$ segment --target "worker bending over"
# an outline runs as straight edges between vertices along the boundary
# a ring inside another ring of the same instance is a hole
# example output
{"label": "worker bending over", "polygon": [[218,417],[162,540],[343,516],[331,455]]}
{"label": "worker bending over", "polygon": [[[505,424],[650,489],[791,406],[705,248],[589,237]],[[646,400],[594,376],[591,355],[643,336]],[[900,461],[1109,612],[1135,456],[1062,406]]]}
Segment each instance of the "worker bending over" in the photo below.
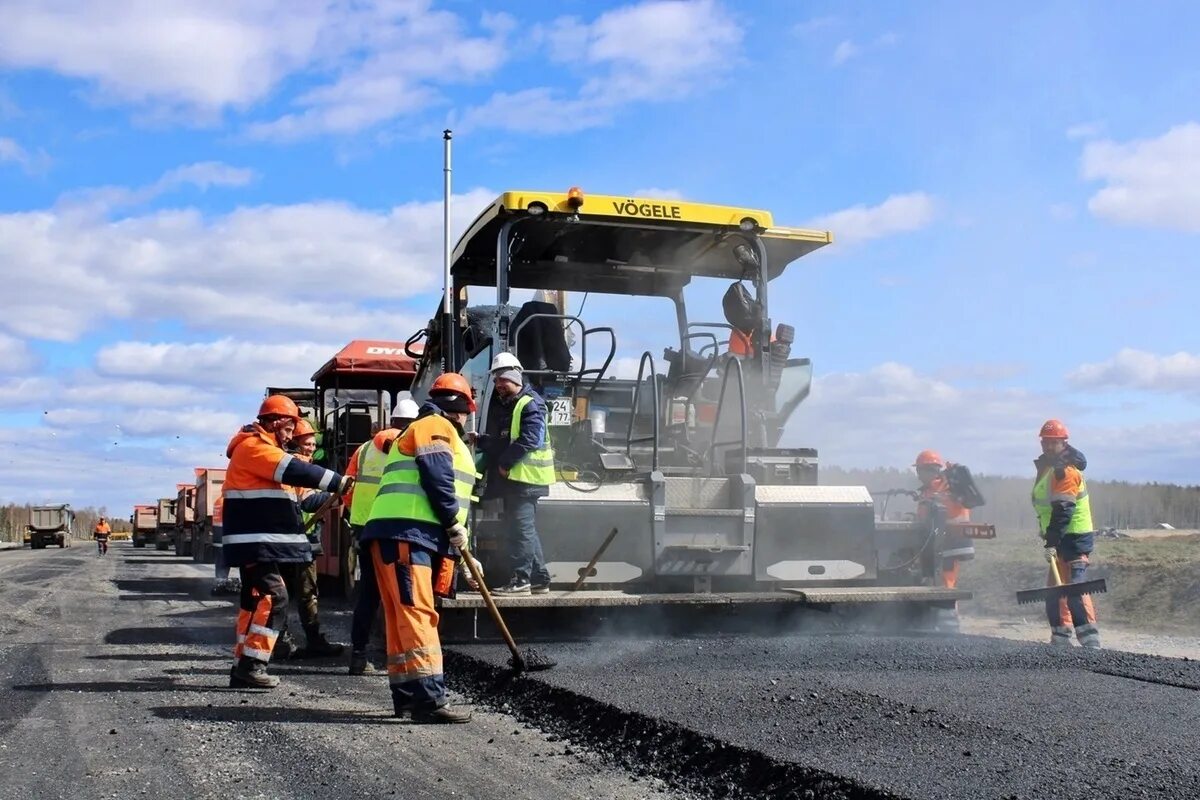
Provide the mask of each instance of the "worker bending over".
{"label": "worker bending over", "polygon": [[[286,616],[272,657],[278,658],[333,657],[341,655],[344,650],[344,645],[329,642],[320,629],[319,612],[318,572],[315,557],[323,553],[321,538],[322,522],[310,523],[313,513],[319,510],[333,494],[302,487],[289,487],[294,493],[300,510],[301,530],[306,534],[310,547],[310,559],[306,562],[294,562],[283,565],[282,573],[289,595],[297,597],[297,609],[306,639],[305,647],[299,649],[287,629]],[[297,459],[311,464],[313,454],[316,450],[316,432],[307,419],[301,419],[297,424],[290,444],[292,453]]]}
{"label": "worker bending over", "polygon": [[226,452],[230,460],[223,489],[224,507],[223,550],[228,564],[237,566],[241,574],[240,608],[236,625],[235,662],[230,679],[231,688],[273,688],[280,682],[266,670],[287,610],[287,592],[280,569],[282,564],[305,563],[311,559],[310,544],[302,531],[294,496],[285,486],[319,489],[345,493],[353,484],[353,479],[303,461],[284,451],[301,417],[296,404],[284,395],[271,395],[261,403],[257,421],[240,429],[230,441]]}
{"label": "worker bending over", "polygon": [[349,461],[346,473],[356,478],[355,486],[347,501],[350,511],[350,525],[359,559],[360,578],[357,587],[358,593],[353,613],[351,629],[351,654],[349,668],[349,675],[362,675],[375,671],[366,656],[370,635],[381,600],[370,555],[362,550],[360,543],[362,529],[369,518],[372,505],[378,493],[384,467],[394,440],[415,420],[419,413],[419,408],[409,395],[400,399],[391,411],[390,427],[379,431],[371,439],[359,446]]}
{"label": "worker bending over", "polygon": [[[1065,583],[1084,582],[1094,544],[1094,533],[1087,484],[1082,473],[1087,461],[1080,452],[1068,444],[1068,430],[1060,420],[1052,419],[1044,423],[1040,431],[1042,455],[1034,461],[1038,476],[1032,492],[1032,500],[1037,516],[1047,562],[1057,567],[1058,577]],[[1101,645],[1093,601],[1089,595],[1046,601],[1046,612],[1052,633],[1051,644],[1070,646],[1072,629],[1081,646],[1098,649]],[[1054,585],[1053,574],[1048,574],[1049,585]]]}
{"label": "worker bending over", "polygon": [[496,400],[489,410],[487,432],[479,441],[488,475],[485,497],[502,499],[511,577],[507,584],[493,590],[497,594],[514,595],[544,594],[550,591],[551,576],[547,569],[536,525],[536,512],[539,499],[547,495],[549,486],[554,483],[554,454],[549,441],[546,404],[540,396],[524,383],[523,369],[516,356],[508,352],[500,352],[491,365]]}
{"label": "worker bending over", "polygon": [[[919,491],[918,520],[924,523],[943,526],[947,523],[970,521],[970,511],[953,492],[946,474],[947,463],[935,450],[923,450],[917,456],[913,465],[921,485]],[[943,528],[945,532],[941,538],[937,557],[941,559],[941,583],[944,588],[953,589],[957,587],[962,563],[975,557],[975,548],[971,539]],[[960,622],[956,603],[953,608],[937,608],[937,628],[947,632],[958,632]]]}
{"label": "worker bending over", "polygon": [[411,714],[414,721],[422,723],[462,723],[470,720],[470,711],[449,707],[434,597],[453,597],[458,548],[468,543],[467,521],[475,478],[473,458],[462,437],[464,423],[476,407],[468,381],[458,373],[444,373],[434,381],[417,419],[394,441],[387,458],[378,491],[361,538],[372,562],[384,610],[388,659],[387,668],[395,715]]}

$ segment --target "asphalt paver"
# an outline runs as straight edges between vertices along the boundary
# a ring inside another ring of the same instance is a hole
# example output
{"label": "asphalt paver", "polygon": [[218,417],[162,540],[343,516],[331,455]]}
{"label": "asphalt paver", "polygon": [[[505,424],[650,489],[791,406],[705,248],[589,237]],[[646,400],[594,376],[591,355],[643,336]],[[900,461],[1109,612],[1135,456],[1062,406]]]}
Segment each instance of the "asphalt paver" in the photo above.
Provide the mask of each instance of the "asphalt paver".
{"label": "asphalt paver", "polygon": [[555,670],[513,678],[504,667],[508,652],[492,644],[455,645],[453,664],[479,698],[602,749],[626,765],[679,787],[716,796],[946,799],[979,798],[1166,798],[1184,800],[1200,796],[1200,662],[963,636],[805,635],[801,636],[617,640],[537,646],[560,664]]}

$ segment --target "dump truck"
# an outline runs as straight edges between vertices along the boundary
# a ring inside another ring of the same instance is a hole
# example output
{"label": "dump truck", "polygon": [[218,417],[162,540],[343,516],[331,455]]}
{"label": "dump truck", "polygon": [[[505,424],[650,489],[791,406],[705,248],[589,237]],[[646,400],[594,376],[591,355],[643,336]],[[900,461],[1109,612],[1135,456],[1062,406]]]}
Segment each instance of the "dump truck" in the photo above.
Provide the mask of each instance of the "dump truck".
{"label": "dump truck", "polygon": [[226,470],[222,468],[197,468],[196,473],[195,498],[195,528],[192,553],[193,561],[211,563],[214,559],[214,508],[224,482]]}
{"label": "dump truck", "polygon": [[157,499],[156,508],[156,520],[154,540],[155,549],[163,551],[170,549],[173,543],[176,518],[176,498],[171,497]]}
{"label": "dump truck", "polygon": [[195,525],[195,501],[196,485],[189,483],[177,484],[175,527],[172,536],[175,554],[179,556],[191,556],[193,545]]}
{"label": "dump truck", "polygon": [[154,542],[158,522],[157,505],[151,504],[134,505],[133,515],[131,515],[132,535],[132,543],[134,547],[141,548]]}
{"label": "dump truck", "polygon": [[[343,474],[356,449],[388,424],[391,411],[401,394],[409,389],[416,373],[417,360],[406,353],[404,341],[354,340],[342,348],[312,375],[315,425],[319,435],[319,448],[313,460],[328,468]],[[352,533],[339,507],[327,510],[319,523],[323,554],[315,557],[319,576],[327,590],[349,595],[358,580],[357,553],[353,547]],[[305,404],[293,396],[303,410]]]}
{"label": "dump truck", "polygon": [[42,549],[51,545],[56,545],[60,548],[68,547],[73,534],[74,514],[69,504],[35,506],[31,508],[30,519],[27,529],[31,549]]}
{"label": "dump truck", "polygon": [[[537,509],[537,524],[553,589],[549,595],[499,599],[513,611],[564,608],[765,606],[772,613],[788,606],[825,610],[843,604],[911,610],[916,615],[970,597],[969,593],[936,586],[917,555],[929,544],[918,530],[876,530],[872,497],[865,487],[820,485],[816,449],[781,444],[788,421],[811,392],[812,363],[792,354],[796,329],[771,319],[770,287],[796,260],[831,243],[830,232],[776,226],[770,211],[666,199],[590,196],[573,187],[569,192],[507,191],[477,217],[449,255],[444,303],[427,327],[409,339],[407,354],[420,360],[412,394],[420,400],[443,370],[460,371],[472,384],[480,407],[474,427],[485,432],[496,405],[489,365],[499,352],[513,352],[548,405],[548,434],[555,453],[555,481]],[[494,585],[506,579],[502,526],[496,502],[487,500],[472,512],[477,551]],[[464,593],[441,604],[445,620],[467,616],[469,629],[483,604],[479,595]],[[609,305],[619,325],[588,324],[586,299]],[[568,311],[566,293],[580,293],[579,309]],[[470,304],[480,291],[495,301]],[[698,311],[684,296],[707,300]],[[916,565],[904,571],[880,568],[892,564]]]}

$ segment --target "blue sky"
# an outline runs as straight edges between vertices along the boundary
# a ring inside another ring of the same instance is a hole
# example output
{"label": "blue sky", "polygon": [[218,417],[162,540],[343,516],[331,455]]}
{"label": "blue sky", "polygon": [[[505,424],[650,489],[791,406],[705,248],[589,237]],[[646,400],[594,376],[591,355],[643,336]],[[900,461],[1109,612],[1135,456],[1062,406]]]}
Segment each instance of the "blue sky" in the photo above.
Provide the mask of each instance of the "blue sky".
{"label": "blue sky", "polygon": [[[163,493],[196,464],[217,465],[230,429],[250,416],[265,383],[301,381],[350,338],[406,338],[432,310],[438,280],[442,127],[455,128],[456,224],[462,225],[502,188],[567,188],[617,194],[648,190],[696,200],[771,208],[778,224],[827,226],[838,244],[795,264],[773,288],[774,318],[797,325],[799,350],[813,357],[819,382],[789,430],[788,441],[819,446],[826,462],[850,466],[903,465],[928,445],[984,471],[1024,475],[1043,418],[1063,416],[1100,477],[1195,482],[1200,460],[1200,343],[1192,325],[1200,216],[1200,58],[1180,32],[1197,28],[1200,10],[1185,2],[1140,5],[955,3],[664,2],[513,4],[504,12],[474,2],[283,0],[88,4],[74,0],[0,0],[0,271],[0,499],[102,503],[115,509]],[[627,338],[639,342],[668,336],[650,325]],[[698,287],[695,300],[715,304],[717,288]],[[616,309],[597,301],[588,322]]]}

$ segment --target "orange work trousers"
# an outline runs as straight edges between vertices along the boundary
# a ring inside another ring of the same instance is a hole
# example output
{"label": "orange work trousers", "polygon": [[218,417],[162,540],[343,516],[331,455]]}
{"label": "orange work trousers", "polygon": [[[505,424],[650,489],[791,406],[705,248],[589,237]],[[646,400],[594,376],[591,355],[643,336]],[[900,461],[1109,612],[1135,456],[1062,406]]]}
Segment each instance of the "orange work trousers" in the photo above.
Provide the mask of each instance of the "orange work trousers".
{"label": "orange work trousers", "polygon": [[268,663],[281,628],[286,626],[287,591],[277,563],[260,562],[240,567],[242,587],[235,632],[236,636],[234,651],[235,665],[241,658],[249,658]]}
{"label": "orange work trousers", "polygon": [[388,679],[396,708],[406,707],[417,711],[432,710],[448,704],[447,691],[443,673],[443,660],[438,631],[439,616],[435,606],[434,563],[442,560],[435,554],[403,541],[373,540],[368,543],[385,618]]}

